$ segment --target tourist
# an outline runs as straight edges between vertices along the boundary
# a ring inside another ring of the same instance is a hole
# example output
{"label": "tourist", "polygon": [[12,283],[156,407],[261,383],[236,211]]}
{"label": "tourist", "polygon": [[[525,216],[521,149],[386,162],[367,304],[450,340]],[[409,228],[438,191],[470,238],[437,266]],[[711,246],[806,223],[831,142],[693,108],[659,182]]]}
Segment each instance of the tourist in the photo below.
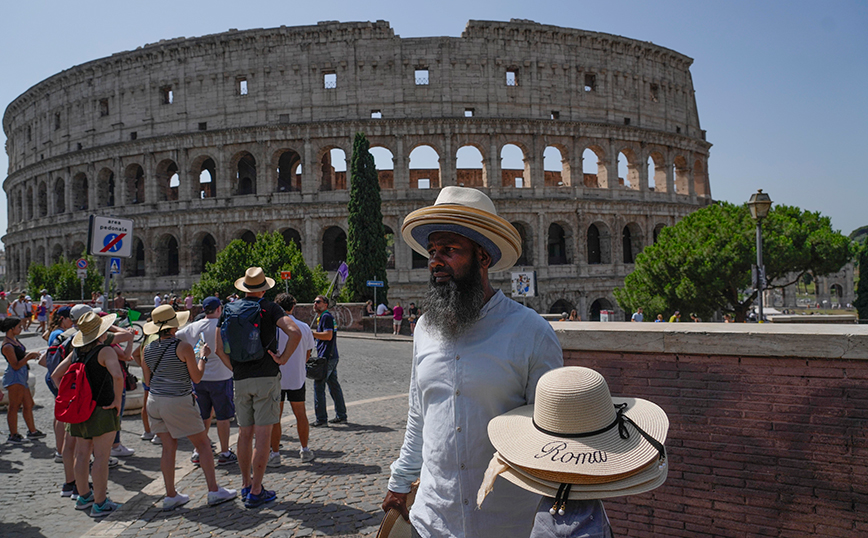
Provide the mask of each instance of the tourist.
{"label": "tourist", "polygon": [[2,346],[2,354],[8,363],[3,376],[3,386],[8,394],[7,424],[9,431],[7,442],[13,444],[22,444],[25,440],[23,436],[18,433],[18,413],[20,409],[28,430],[27,436],[28,440],[43,438],[45,434],[36,428],[33,413],[34,402],[28,384],[29,367],[28,362],[38,358],[38,352],[27,352],[25,346],[17,339],[23,330],[24,324],[22,319],[15,317],[8,317],[0,322],[0,332],[4,332],[5,336]]}

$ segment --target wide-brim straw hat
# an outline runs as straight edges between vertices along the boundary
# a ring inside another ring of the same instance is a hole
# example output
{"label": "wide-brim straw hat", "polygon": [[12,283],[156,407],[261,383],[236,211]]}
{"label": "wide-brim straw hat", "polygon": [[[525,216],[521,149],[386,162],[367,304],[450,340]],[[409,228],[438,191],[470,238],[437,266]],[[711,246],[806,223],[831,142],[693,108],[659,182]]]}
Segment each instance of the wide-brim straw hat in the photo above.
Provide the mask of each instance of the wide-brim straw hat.
{"label": "wide-brim straw hat", "polygon": [[[412,529],[410,524],[403,517],[398,510],[391,508],[386,514],[378,530],[376,538],[412,538]],[[412,486],[407,498],[406,504],[409,510],[414,502],[418,486],[418,479]]]}
{"label": "wide-brim straw hat", "polygon": [[402,235],[406,243],[414,250],[428,258],[427,246],[429,235],[436,232],[452,232],[472,240],[486,250],[493,259],[488,271],[500,271],[512,267],[522,254],[521,238],[514,226],[498,215],[491,199],[478,189],[450,186],[442,189],[433,205],[416,210],[407,215],[402,225]]}
{"label": "wide-brim straw hat", "polygon": [[143,325],[143,332],[147,335],[155,334],[166,328],[180,328],[186,324],[190,315],[190,311],[176,312],[171,305],[163,305],[151,311],[151,320]]}
{"label": "wide-brim straw hat", "polygon": [[102,317],[92,312],[88,312],[82,316],[77,322],[79,331],[75,335],[72,342],[74,347],[81,347],[90,343],[97,339],[109,329],[117,318],[117,314],[110,314]]}
{"label": "wide-brim straw hat", "polygon": [[265,276],[264,271],[259,267],[250,267],[245,271],[245,276],[236,280],[234,285],[239,290],[245,292],[254,292],[265,291],[272,288],[275,283],[274,279]]}
{"label": "wide-brim straw hat", "polygon": [[537,385],[534,404],[520,407],[492,419],[488,427],[489,438],[503,460],[536,479],[560,484],[567,483],[598,488],[600,484],[625,480],[665,461],[664,443],[668,432],[669,422],[665,412],[656,404],[640,398],[612,397],[605,379],[597,371],[581,367],[563,367],[542,375]]}

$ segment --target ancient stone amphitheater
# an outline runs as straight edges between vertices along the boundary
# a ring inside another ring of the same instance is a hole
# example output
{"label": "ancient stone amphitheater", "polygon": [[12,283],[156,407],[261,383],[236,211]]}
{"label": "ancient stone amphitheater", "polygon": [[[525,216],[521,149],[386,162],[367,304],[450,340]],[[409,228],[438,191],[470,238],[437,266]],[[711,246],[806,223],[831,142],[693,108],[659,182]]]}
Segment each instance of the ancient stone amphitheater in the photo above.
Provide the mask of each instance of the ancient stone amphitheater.
{"label": "ancient stone amphitheater", "polygon": [[[84,248],[89,214],[116,216],[134,220],[133,257],[125,260],[119,286],[130,297],[189,288],[216,253],[233,239],[251,240],[257,232],[277,230],[300,245],[307,262],[333,270],[345,256],[348,190],[346,172],[355,133],[363,130],[376,149],[387,233],[398,232],[407,212],[433,202],[441,186],[456,184],[481,188],[493,198],[500,214],[516,225],[524,241],[523,268],[537,271],[539,296],[526,303],[542,312],[577,309],[585,320],[617,307],[612,291],[632,269],[635,257],[665,227],[711,202],[707,165],[710,145],[700,127],[688,57],[655,44],[612,35],[514,20],[509,22],[470,21],[460,37],[400,38],[385,21],[258,29],[163,41],[70,68],[36,84],[8,105],[3,120],[10,166],[4,187],[8,200],[7,264],[10,286],[22,285],[30,263],[77,257]],[[418,300],[426,281],[425,260],[395,239],[388,275],[393,299]],[[496,274],[494,284],[508,291],[510,274]]]}

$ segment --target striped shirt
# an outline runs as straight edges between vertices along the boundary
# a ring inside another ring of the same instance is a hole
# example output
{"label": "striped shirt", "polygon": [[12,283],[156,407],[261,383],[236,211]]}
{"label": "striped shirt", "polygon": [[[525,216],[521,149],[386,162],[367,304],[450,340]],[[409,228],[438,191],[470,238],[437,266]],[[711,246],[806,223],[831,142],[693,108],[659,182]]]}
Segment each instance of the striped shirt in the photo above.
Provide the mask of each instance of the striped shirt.
{"label": "striped shirt", "polygon": [[176,338],[168,338],[154,341],[146,347],[144,355],[145,362],[151,372],[150,393],[155,396],[161,396],[178,397],[192,394],[192,384],[187,365],[178,358],[177,349],[180,340]]}

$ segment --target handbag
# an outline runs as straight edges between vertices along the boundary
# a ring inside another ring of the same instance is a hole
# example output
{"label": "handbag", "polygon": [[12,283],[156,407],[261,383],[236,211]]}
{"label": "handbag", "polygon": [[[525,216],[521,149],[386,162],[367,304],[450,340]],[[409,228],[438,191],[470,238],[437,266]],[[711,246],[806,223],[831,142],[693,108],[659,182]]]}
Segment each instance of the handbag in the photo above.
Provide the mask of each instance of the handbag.
{"label": "handbag", "polygon": [[138,379],[135,375],[130,372],[126,363],[125,362],[121,362],[122,367],[124,371],[125,376],[124,381],[124,387],[125,391],[129,392],[135,390],[137,387]]}
{"label": "handbag", "polygon": [[327,377],[328,363],[328,359],[321,357],[315,357],[306,362],[306,377],[315,381],[323,381]]}

